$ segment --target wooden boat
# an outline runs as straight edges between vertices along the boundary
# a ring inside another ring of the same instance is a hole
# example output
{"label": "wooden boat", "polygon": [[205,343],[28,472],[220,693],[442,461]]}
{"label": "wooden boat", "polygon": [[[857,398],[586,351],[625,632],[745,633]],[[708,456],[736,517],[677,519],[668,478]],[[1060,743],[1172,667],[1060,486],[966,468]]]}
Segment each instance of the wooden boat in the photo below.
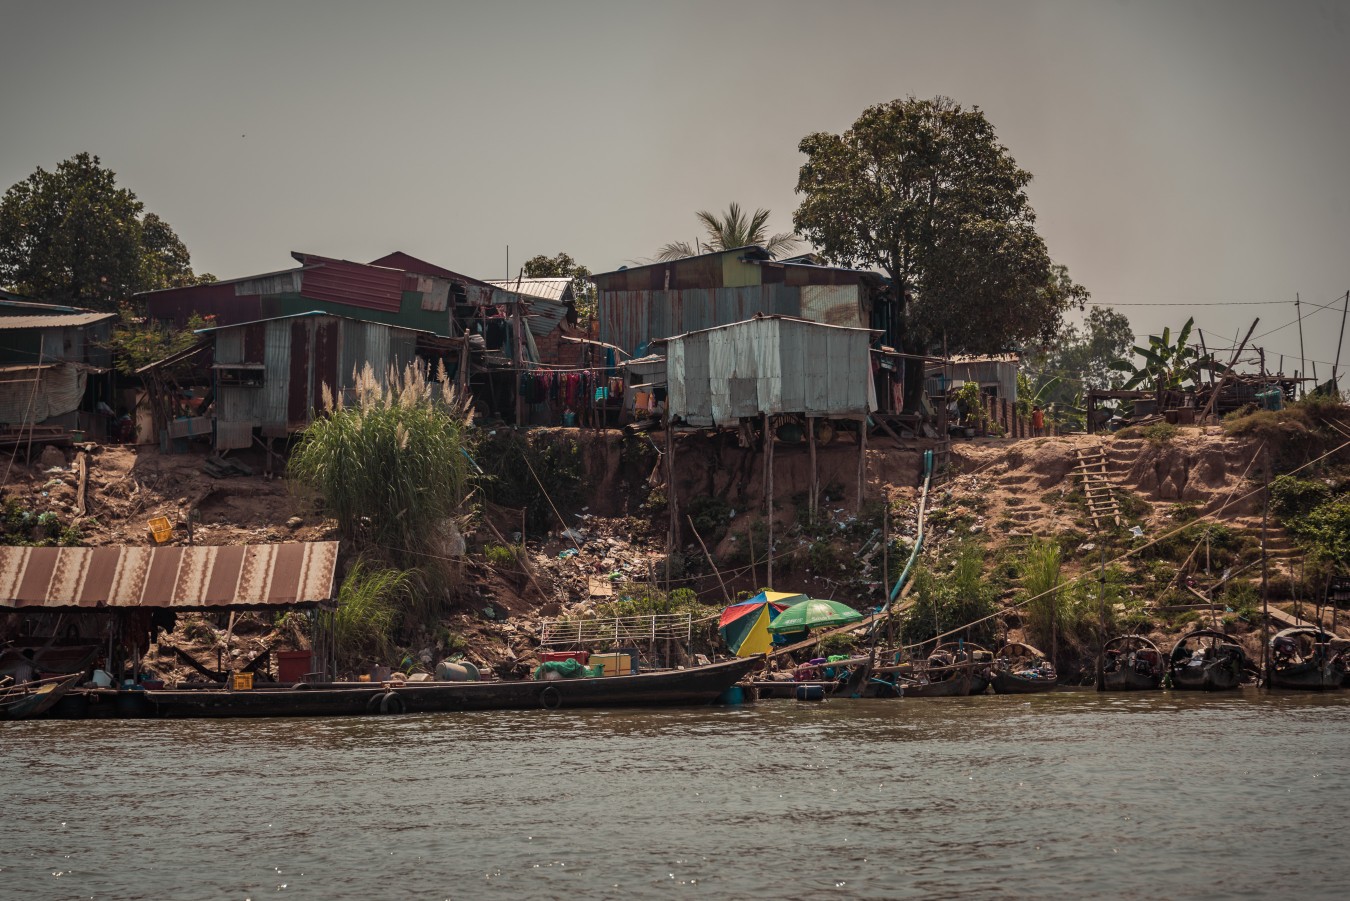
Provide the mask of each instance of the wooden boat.
{"label": "wooden boat", "polygon": [[990,670],[990,678],[995,694],[1020,694],[1053,691],[1057,684],[1057,674],[1053,665],[1043,653],[1034,647],[1019,641],[1007,644],[995,654]]}
{"label": "wooden boat", "polygon": [[1350,642],[1336,638],[1328,633],[1313,627],[1304,626],[1284,629],[1273,636],[1270,642],[1271,658],[1270,687],[1317,691],[1334,690],[1343,686],[1350,657]]}
{"label": "wooden boat", "polygon": [[620,676],[539,681],[497,682],[425,682],[370,685],[359,683],[332,683],[303,688],[259,687],[244,692],[218,689],[184,690],[148,690],[142,693],[160,717],[191,717],[348,716],[353,715],[511,709],[558,709],[579,707],[696,705],[712,703],[721,693],[762,664],[762,655],[695,668]]}
{"label": "wooden boat", "polygon": [[1108,641],[1103,648],[1102,677],[1098,687],[1100,691],[1135,691],[1160,689],[1166,669],[1162,652],[1152,641],[1143,636],[1133,634],[1116,637]]}
{"label": "wooden boat", "polygon": [[988,672],[994,656],[986,649],[974,643],[963,642],[940,644],[927,659],[925,668],[913,677],[900,673],[904,697],[919,698],[965,696],[985,693],[990,683]]}
{"label": "wooden boat", "polygon": [[54,679],[42,680],[16,685],[0,691],[0,713],[7,719],[26,719],[40,717],[49,710],[74,687],[81,675],[77,673]]}
{"label": "wooden boat", "polygon": [[1244,669],[1251,669],[1244,650],[1224,633],[1204,628],[1192,631],[1180,639],[1169,656],[1169,672],[1172,688],[1179,690],[1210,691],[1232,690],[1238,688],[1242,682]]}

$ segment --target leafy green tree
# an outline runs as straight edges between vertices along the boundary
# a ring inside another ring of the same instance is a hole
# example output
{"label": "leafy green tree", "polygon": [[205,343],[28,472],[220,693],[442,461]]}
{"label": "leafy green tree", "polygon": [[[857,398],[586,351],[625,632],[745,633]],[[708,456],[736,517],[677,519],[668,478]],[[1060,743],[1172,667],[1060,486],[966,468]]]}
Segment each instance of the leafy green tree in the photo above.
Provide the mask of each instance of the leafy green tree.
{"label": "leafy green tree", "polygon": [[579,321],[588,323],[594,315],[596,304],[596,292],[594,284],[588,281],[591,271],[586,267],[577,263],[568,253],[561,252],[554,256],[538,255],[527,260],[523,266],[524,275],[533,278],[571,278],[573,283],[573,292]]}
{"label": "leafy green tree", "polygon": [[792,233],[769,234],[768,225],[771,212],[760,207],[752,214],[748,214],[735,202],[731,202],[725,214],[720,215],[706,210],[698,211],[696,216],[704,228],[706,239],[700,243],[696,240],[694,244],[682,241],[668,243],[658,250],[656,259],[660,261],[678,260],[707,252],[727,250],[754,245],[762,246],[772,256],[777,257],[791,252],[799,242]]}
{"label": "leafy green tree", "polygon": [[102,166],[98,157],[83,152],[59,164],[51,173],[39,167],[30,177],[10,187],[0,201],[0,281],[17,292],[41,299],[114,311],[118,300],[140,291],[215,280],[213,276],[193,274],[187,249],[166,221],[153,214],[143,215],[144,207],[132,191],[117,186],[115,172]]}
{"label": "leafy green tree", "polygon": [[[814,133],[803,138],[798,148],[808,159],[800,169],[797,191],[803,199],[794,216],[795,229],[830,261],[840,265],[881,268],[898,286],[898,319],[887,338],[914,354],[948,347],[953,352],[995,352],[1054,337],[1068,308],[1083,305],[1089,293],[1070,279],[1065,268],[1052,265],[1025,190],[1032,174],[1018,167],[979,107],[967,110],[947,97],[919,101],[913,97],[869,107],[844,134]],[[918,375],[905,381],[917,389]]]}

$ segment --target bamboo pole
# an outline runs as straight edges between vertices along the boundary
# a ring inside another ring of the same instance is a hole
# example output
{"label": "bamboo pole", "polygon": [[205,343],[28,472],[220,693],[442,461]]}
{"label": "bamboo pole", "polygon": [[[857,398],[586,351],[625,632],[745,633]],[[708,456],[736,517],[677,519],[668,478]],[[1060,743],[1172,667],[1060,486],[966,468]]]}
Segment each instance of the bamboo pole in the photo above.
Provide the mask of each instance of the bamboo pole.
{"label": "bamboo pole", "polygon": [[817,520],[819,488],[818,469],[815,427],[816,423],[816,417],[807,416],[810,476],[810,495],[808,507],[813,526]]}
{"label": "bamboo pole", "polygon": [[864,413],[858,425],[859,433],[858,481],[857,490],[857,511],[861,513],[865,497],[866,475],[866,449],[868,428],[867,423],[867,417]]}
{"label": "bamboo pole", "polygon": [[764,416],[765,478],[765,488],[768,532],[767,543],[767,576],[766,587],[773,589],[773,543],[774,535],[773,502],[773,463],[774,441],[770,426],[770,417],[766,412]]}
{"label": "bamboo pole", "polygon": [[719,571],[710,554],[707,547],[690,515],[685,515],[687,519],[695,537],[703,551],[708,562],[718,580],[720,586],[725,599],[728,605],[732,604],[732,600],[725,583],[722,578]]}

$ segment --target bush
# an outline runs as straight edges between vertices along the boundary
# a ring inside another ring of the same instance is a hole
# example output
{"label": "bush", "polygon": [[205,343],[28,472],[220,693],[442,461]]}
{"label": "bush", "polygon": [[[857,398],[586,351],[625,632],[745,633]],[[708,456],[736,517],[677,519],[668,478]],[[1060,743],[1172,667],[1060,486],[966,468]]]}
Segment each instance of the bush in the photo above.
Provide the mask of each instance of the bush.
{"label": "bush", "polygon": [[[926,565],[920,565],[912,576],[916,601],[901,621],[900,634],[902,641],[910,645],[932,640],[938,633],[946,633],[996,613],[993,585],[984,576],[984,551],[977,544],[966,544],[957,549],[952,570],[946,578],[940,578]],[[986,620],[969,628],[967,638],[978,643],[989,643],[995,635],[994,620]]]}
{"label": "bush", "polygon": [[354,403],[333,397],[325,385],[325,412],[306,429],[291,457],[288,471],[297,483],[317,491],[338,522],[343,536],[362,550],[375,550],[407,567],[426,563],[443,532],[444,522],[459,511],[469,489],[469,464],[464,454],[471,414],[440,371],[440,383],[430,381],[421,365],[412,364],[401,374],[391,372],[382,383],[368,366],[356,381]]}
{"label": "bush", "polygon": [[330,615],[335,649],[339,669],[350,670],[360,668],[368,658],[387,659],[392,649],[394,632],[416,589],[416,573],[381,567],[359,560],[347,574],[339,591],[336,610]]}
{"label": "bush", "polygon": [[[499,427],[494,434],[483,438],[476,457],[486,474],[483,489],[488,500],[499,505],[526,509],[527,528],[539,532],[562,527],[553,507],[564,513],[581,505],[585,495],[581,452],[578,443],[570,435],[544,430],[519,431]],[[653,491],[648,501],[652,508],[665,506],[665,493]]]}
{"label": "bush", "polygon": [[1178,426],[1164,421],[1160,421],[1149,425],[1142,428],[1140,434],[1152,444],[1161,446],[1170,443],[1179,433]]}

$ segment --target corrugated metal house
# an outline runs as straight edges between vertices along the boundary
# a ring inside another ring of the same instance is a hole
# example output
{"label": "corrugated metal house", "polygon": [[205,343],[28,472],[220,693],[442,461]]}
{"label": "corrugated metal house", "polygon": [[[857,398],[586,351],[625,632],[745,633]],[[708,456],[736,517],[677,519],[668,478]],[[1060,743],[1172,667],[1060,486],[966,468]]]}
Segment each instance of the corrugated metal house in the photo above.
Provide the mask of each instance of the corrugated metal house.
{"label": "corrugated metal house", "polygon": [[591,276],[598,290],[599,340],[616,345],[631,354],[641,355],[654,340],[746,320],[758,314],[796,317],[824,324],[855,328],[869,328],[887,318],[886,280],[876,273],[815,265],[804,260],[774,261],[761,247],[745,247],[672,261],[639,266]]}
{"label": "corrugated metal house", "polygon": [[576,365],[580,358],[580,346],[572,342],[562,340],[563,336],[574,337],[584,334],[582,330],[574,327],[576,323],[575,299],[573,279],[565,277],[538,277],[487,281],[508,298],[520,297],[526,306],[526,323],[534,346],[532,359],[545,363],[561,365]]}
{"label": "corrugated metal house", "polygon": [[351,396],[356,374],[368,366],[382,383],[391,368],[401,370],[413,361],[418,331],[332,315],[319,311],[201,330],[199,334],[213,338],[216,394],[216,448],[220,450],[250,446],[255,428],[265,437],[283,437],[307,427],[315,410],[324,408],[324,386],[335,395]]}
{"label": "corrugated metal house", "polygon": [[147,292],[136,296],[145,302],[151,319],[185,325],[193,313],[213,318],[216,325],[232,325],[319,310],[348,318],[427,331],[440,336],[459,336],[464,329],[453,322],[457,309],[489,302],[495,289],[488,284],[398,251],[367,264],[302,253],[291,253],[300,266],[290,269],[194,286]]}
{"label": "corrugated metal house", "polygon": [[31,425],[44,424],[69,429],[87,428],[92,423],[82,420],[81,407],[86,405],[83,420],[93,419],[93,405],[104,397],[90,397],[85,405],[89,375],[106,372],[111,362],[108,346],[115,314],[95,312],[75,307],[39,303],[0,291],[0,428],[20,429]]}
{"label": "corrugated metal house", "polygon": [[873,334],[870,330],[824,324],[801,319],[776,316],[762,316],[745,321],[679,335],[665,342],[670,416],[693,426],[733,426],[742,418],[789,413],[811,416],[861,417],[877,409],[869,349]]}
{"label": "corrugated metal house", "polygon": [[1017,374],[1020,364],[1020,355],[1015,353],[993,355],[955,355],[945,367],[928,369],[924,386],[931,396],[945,395],[949,385],[973,381],[979,384],[983,393],[1015,403],[1017,397]]}

